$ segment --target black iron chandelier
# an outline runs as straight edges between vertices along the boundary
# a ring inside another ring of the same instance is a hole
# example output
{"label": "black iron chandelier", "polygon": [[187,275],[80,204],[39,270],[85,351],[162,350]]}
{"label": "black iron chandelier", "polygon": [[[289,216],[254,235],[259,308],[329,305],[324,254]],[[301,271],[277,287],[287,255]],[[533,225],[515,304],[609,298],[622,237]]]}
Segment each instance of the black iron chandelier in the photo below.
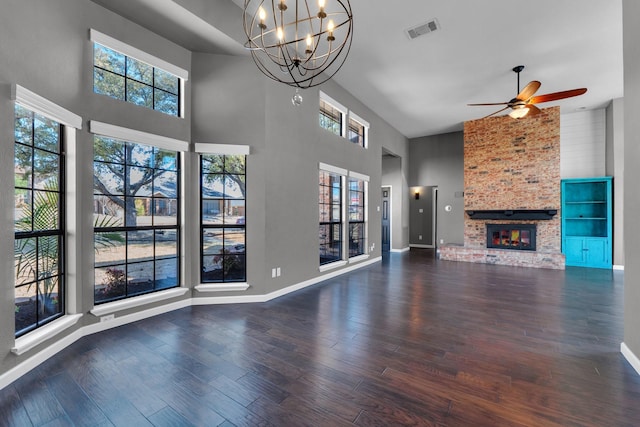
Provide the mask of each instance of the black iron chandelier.
{"label": "black iron chandelier", "polygon": [[[322,84],[332,77],[343,65],[351,47],[353,19],[349,0],[316,0],[315,2],[306,0],[245,0],[243,12],[244,29],[247,37],[245,47],[250,50],[253,60],[262,73],[274,80],[297,88],[304,89]],[[295,105],[298,94],[292,99]]]}

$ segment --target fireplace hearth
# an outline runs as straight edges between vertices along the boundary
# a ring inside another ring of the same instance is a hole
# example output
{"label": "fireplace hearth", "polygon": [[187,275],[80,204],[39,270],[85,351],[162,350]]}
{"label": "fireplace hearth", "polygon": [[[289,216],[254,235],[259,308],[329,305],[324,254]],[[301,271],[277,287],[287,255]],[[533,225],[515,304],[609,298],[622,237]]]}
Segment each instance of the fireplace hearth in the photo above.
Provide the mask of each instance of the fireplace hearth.
{"label": "fireplace hearth", "polygon": [[536,251],[536,224],[486,224],[487,230],[487,248],[517,250]]}

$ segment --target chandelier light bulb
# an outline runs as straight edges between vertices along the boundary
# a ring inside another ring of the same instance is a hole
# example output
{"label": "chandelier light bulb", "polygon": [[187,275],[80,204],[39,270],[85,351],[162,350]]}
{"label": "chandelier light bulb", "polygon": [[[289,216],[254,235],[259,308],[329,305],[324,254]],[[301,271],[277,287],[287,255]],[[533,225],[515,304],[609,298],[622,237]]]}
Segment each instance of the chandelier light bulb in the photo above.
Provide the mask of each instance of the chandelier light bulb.
{"label": "chandelier light bulb", "polygon": [[265,22],[266,17],[266,13],[265,9],[261,6],[260,6],[258,11],[259,19],[260,20],[258,26],[263,30],[265,30],[267,28]]}
{"label": "chandelier light bulb", "polygon": [[325,11],[325,0],[320,0],[318,1],[319,7],[319,11],[317,15],[320,19],[322,19],[326,18],[327,15]]}
{"label": "chandelier light bulb", "polygon": [[305,52],[308,56],[309,55],[314,51],[312,50],[313,44],[313,40],[311,36],[311,34],[308,34],[306,38],[306,48]]}
{"label": "chandelier light bulb", "polygon": [[282,28],[283,27],[278,27],[277,30],[277,37],[280,43],[282,43],[284,40],[284,32]]}
{"label": "chandelier light bulb", "polygon": [[327,38],[328,41],[334,41],[335,39],[333,33],[335,26],[333,20],[329,20],[327,27],[327,28],[329,34]]}

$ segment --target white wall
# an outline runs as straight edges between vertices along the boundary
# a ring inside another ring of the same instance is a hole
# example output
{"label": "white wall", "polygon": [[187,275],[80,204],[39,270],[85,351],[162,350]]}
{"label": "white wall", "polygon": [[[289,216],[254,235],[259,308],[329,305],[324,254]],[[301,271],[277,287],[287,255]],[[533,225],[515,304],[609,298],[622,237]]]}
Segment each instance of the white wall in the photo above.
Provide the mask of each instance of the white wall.
{"label": "white wall", "polygon": [[606,128],[606,114],[604,109],[599,109],[561,115],[560,125],[561,155],[561,178],[577,178],[605,176]]}

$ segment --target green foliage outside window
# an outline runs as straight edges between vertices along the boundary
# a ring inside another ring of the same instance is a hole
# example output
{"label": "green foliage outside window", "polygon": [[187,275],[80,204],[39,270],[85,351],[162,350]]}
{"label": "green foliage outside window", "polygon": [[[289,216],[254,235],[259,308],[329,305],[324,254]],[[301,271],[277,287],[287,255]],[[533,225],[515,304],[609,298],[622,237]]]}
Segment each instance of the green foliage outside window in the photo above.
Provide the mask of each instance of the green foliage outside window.
{"label": "green foliage outside window", "polygon": [[94,92],[175,116],[179,115],[180,86],[178,77],[140,61],[96,43],[94,47]]}

